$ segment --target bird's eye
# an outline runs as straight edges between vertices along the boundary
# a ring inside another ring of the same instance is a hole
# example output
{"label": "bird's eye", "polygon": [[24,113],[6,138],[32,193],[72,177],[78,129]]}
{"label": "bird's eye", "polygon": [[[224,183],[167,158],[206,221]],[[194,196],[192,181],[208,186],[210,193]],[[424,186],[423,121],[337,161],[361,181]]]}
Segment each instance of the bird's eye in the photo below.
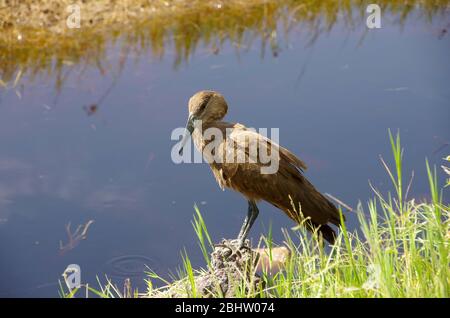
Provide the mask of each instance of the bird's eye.
{"label": "bird's eye", "polygon": [[197,115],[201,115],[204,111],[206,107],[210,101],[211,100],[211,96],[205,96],[202,100],[200,105],[197,109],[196,111]]}
{"label": "bird's eye", "polygon": [[203,112],[205,109],[209,101],[209,98],[204,101],[203,102],[199,108],[199,113]]}

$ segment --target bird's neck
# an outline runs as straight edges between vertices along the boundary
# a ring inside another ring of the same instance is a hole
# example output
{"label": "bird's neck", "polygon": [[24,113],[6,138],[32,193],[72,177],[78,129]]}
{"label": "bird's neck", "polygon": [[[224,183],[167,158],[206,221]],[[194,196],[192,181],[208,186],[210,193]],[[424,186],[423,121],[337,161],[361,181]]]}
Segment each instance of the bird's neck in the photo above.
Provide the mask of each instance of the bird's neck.
{"label": "bird's neck", "polygon": [[192,134],[193,141],[198,151],[202,152],[205,146],[211,142],[218,134],[220,134],[219,138],[226,139],[226,131],[227,123],[217,120],[219,121],[211,121],[205,122],[200,126],[195,128]]}

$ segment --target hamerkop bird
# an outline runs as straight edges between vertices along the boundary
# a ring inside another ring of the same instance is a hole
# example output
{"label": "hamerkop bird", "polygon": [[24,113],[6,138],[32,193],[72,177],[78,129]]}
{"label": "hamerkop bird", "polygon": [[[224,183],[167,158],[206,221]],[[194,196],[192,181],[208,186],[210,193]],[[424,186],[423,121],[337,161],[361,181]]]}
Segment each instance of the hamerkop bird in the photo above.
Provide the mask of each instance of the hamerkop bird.
{"label": "hamerkop bird", "polygon": [[[239,246],[243,246],[251,227],[259,213],[256,203],[260,200],[265,200],[286,213],[288,217],[297,222],[302,222],[311,231],[316,231],[328,242],[333,243],[335,238],[335,231],[326,223],[331,223],[340,226],[340,217],[337,208],[319,192],[315,188],[303,175],[306,165],[292,153],[271,140],[240,124],[221,121],[227,113],[228,106],[224,98],[220,93],[213,91],[199,91],[189,99],[189,117],[179,153],[183,154],[183,148],[191,134],[195,145],[209,164],[219,186],[223,189],[227,187],[241,193],[248,201],[248,213],[238,237]],[[269,165],[259,159],[263,150],[270,154],[275,153],[278,161],[278,169],[272,173],[262,173],[262,168]],[[207,132],[211,128],[221,132],[222,139],[207,137]],[[257,144],[256,157],[250,159],[252,142]],[[237,160],[239,151],[248,156],[247,160]],[[209,146],[214,141],[215,147]],[[207,149],[212,150],[207,153]]]}

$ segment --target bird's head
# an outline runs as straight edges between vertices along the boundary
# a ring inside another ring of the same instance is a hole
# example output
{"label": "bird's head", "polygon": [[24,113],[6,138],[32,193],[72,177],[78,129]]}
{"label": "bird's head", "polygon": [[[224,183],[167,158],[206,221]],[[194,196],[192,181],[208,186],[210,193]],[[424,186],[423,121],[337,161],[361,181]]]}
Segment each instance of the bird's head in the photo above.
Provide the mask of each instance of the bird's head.
{"label": "bird's head", "polygon": [[181,148],[179,153],[182,154],[183,148],[189,137],[193,133],[195,126],[196,121],[201,121],[203,125],[207,123],[215,121],[220,120],[226,115],[228,108],[227,104],[224,97],[219,93],[214,91],[210,91],[204,90],[205,91],[200,91],[193,95],[189,100],[188,106],[189,110],[189,115],[186,127],[186,132],[184,136],[181,144]]}
{"label": "bird's head", "polygon": [[194,120],[201,120],[204,122],[208,122],[222,119],[226,115],[228,107],[226,102],[224,98],[220,93],[213,91],[208,91],[200,91],[193,95],[189,100],[188,106],[189,110],[189,116],[194,118]]}

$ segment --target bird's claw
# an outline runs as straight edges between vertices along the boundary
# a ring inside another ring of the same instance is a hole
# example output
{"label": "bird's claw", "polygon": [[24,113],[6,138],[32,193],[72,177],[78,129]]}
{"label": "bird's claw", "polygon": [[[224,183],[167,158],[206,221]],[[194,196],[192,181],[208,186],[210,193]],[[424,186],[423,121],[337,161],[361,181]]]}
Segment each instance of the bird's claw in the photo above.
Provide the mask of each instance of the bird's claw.
{"label": "bird's claw", "polygon": [[224,240],[220,243],[216,244],[213,244],[214,248],[227,248],[234,252],[234,251],[238,251],[243,249],[250,250],[251,250],[249,240],[244,241],[240,239],[235,239],[231,240]]}
{"label": "bird's claw", "polygon": [[216,248],[229,248],[229,246],[222,243],[217,243],[219,244],[213,244],[213,247]]}

